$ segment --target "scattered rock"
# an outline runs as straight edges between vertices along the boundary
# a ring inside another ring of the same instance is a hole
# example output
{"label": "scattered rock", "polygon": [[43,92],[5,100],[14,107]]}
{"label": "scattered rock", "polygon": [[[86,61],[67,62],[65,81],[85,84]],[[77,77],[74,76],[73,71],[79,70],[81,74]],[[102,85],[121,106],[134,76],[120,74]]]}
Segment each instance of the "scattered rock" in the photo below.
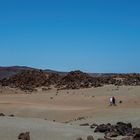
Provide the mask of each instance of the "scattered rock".
{"label": "scattered rock", "polygon": [[119,101],[120,104],[122,104],[122,101]]}
{"label": "scattered rock", "polygon": [[20,133],[18,137],[19,140],[30,140],[30,132],[26,132],[24,133]]}
{"label": "scattered rock", "polygon": [[102,133],[109,132],[111,129],[111,125],[110,124],[104,125],[106,124],[100,124],[102,125],[98,125],[94,131],[95,133],[98,132]]}
{"label": "scattered rock", "polygon": [[4,113],[0,113],[0,116],[5,116],[5,114]]}
{"label": "scattered rock", "polygon": [[51,101],[53,98],[54,97],[50,97]]}
{"label": "scattered rock", "polygon": [[[140,140],[140,128],[133,128],[131,123],[117,122],[119,123],[117,123],[114,125],[108,124],[110,123],[106,124],[102,124],[97,126],[94,131],[95,133],[98,132],[103,133],[105,134],[104,138],[100,138],[97,140],[112,140],[113,137],[123,136],[127,136],[126,137],[121,139],[122,140]],[[92,128],[91,125],[90,127]],[[94,128],[94,125],[93,126]]]}
{"label": "scattered rock", "polygon": [[[127,136],[127,137],[120,139],[123,140],[140,140],[140,128],[132,128],[132,124],[131,123],[127,123],[119,122],[115,125],[107,124],[96,125],[98,124],[93,124],[89,127],[93,126],[91,127],[95,126],[96,128],[94,132],[96,133],[97,132],[103,133],[105,134],[104,138],[98,138],[98,140],[114,140],[111,138],[115,137],[123,135],[121,136]],[[21,133],[18,137],[18,139],[25,140],[30,140],[30,133],[28,132],[24,132],[26,133]],[[93,136],[89,136],[88,135],[87,140],[94,140],[94,137]],[[87,123],[83,124],[79,125],[81,126],[89,126],[89,124]],[[84,140],[80,137],[75,140]],[[54,120],[53,120],[54,122],[56,121]]]}
{"label": "scattered rock", "polygon": [[83,123],[85,124],[80,124],[80,126],[89,126],[89,124],[87,123]]}
{"label": "scattered rock", "polygon": [[90,125],[90,128],[93,129],[98,126],[97,124],[93,123],[94,124]]}
{"label": "scattered rock", "polygon": [[75,120],[84,120],[86,118],[84,117],[79,117]]}
{"label": "scattered rock", "polygon": [[128,123],[118,122],[116,126],[117,131],[119,134],[120,135],[124,136],[128,135],[133,132],[132,129],[132,124],[130,123],[126,124]]}
{"label": "scattered rock", "polygon": [[10,117],[14,117],[14,115],[12,114],[10,115],[8,116]]}
{"label": "scattered rock", "polygon": [[119,136],[118,132],[112,131],[114,132],[109,132],[105,134],[107,138],[108,136],[110,138]]}

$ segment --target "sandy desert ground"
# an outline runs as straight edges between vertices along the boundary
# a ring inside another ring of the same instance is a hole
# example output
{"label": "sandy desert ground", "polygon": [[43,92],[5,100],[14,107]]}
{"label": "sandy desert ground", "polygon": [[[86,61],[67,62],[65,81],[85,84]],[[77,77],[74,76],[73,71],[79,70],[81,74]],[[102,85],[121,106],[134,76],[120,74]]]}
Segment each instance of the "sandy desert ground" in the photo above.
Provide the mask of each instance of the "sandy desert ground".
{"label": "sandy desert ground", "polygon": [[[135,126],[140,127],[140,86],[133,87],[129,86],[115,87],[117,86],[108,85],[110,86],[106,86],[98,88],[83,89],[77,90],[66,90],[58,91],[55,89],[44,91],[38,88],[38,92],[29,93],[25,93],[21,91],[16,89],[4,88],[0,87],[0,112],[5,113],[6,117],[0,117],[0,137],[3,140],[16,140],[19,133],[26,131],[30,131],[31,135],[31,140],[66,140],[76,140],[77,137],[81,137],[85,138],[89,135],[93,135],[96,139],[103,136],[99,134],[94,134],[92,130],[88,127],[79,126],[79,124],[86,123],[90,124],[95,123],[99,124],[102,123],[115,123],[119,121],[127,122],[131,122]],[[115,96],[117,101],[117,106],[109,106],[109,97]],[[14,113],[15,117],[8,117],[7,116]],[[123,101],[120,105],[119,101]],[[84,118],[80,120],[79,118]]]}

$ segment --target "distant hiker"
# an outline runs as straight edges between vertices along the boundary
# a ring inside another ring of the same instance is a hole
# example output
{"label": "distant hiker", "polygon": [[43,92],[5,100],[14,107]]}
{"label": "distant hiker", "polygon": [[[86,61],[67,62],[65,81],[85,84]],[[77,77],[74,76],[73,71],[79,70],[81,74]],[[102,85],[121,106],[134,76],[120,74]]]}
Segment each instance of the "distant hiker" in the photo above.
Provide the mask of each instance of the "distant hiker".
{"label": "distant hiker", "polygon": [[110,97],[109,102],[111,107],[113,104],[113,97]]}
{"label": "distant hiker", "polygon": [[112,102],[114,106],[116,105],[116,101],[115,97],[112,97]]}
{"label": "distant hiker", "polygon": [[115,107],[116,105],[116,100],[114,96],[112,97],[110,97],[109,100],[110,106],[114,105]]}

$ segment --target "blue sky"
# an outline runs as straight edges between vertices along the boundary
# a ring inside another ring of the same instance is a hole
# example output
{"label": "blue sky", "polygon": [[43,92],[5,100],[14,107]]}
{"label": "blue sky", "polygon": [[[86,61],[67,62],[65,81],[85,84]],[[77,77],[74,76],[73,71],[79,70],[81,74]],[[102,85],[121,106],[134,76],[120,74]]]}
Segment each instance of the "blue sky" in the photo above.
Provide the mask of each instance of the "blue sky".
{"label": "blue sky", "polygon": [[63,71],[68,71],[78,69],[88,72],[140,72],[140,7],[140,0],[22,0],[4,0],[0,2],[0,66],[23,65],[45,69],[53,69]]}

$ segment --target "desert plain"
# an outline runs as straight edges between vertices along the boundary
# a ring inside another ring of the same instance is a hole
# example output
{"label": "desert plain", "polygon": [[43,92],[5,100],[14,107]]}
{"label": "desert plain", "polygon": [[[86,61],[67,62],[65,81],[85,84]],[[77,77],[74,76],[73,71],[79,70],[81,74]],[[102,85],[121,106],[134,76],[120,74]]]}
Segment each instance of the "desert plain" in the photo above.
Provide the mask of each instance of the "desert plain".
{"label": "desert plain", "polygon": [[[92,135],[95,139],[104,137],[102,134],[93,132],[95,131],[88,126],[81,126],[81,124],[87,123],[90,125],[94,123],[99,124],[105,123],[109,123],[114,124],[121,121],[127,123],[132,123],[132,125],[136,127],[140,127],[140,86],[121,86],[108,85],[96,88],[92,88],[69,90],[58,90],[54,88],[50,89],[51,90],[42,91],[42,88],[38,88],[37,91],[29,92],[25,92],[15,88],[4,87],[0,87],[0,112],[6,115],[0,117],[0,137],[3,140],[16,140],[19,133],[29,131],[30,133],[31,140],[76,140],[79,136],[86,140],[86,136]],[[116,98],[116,106],[109,106],[109,98],[113,96]],[[14,117],[9,117],[12,113]],[[120,139],[120,137],[115,139]]]}

